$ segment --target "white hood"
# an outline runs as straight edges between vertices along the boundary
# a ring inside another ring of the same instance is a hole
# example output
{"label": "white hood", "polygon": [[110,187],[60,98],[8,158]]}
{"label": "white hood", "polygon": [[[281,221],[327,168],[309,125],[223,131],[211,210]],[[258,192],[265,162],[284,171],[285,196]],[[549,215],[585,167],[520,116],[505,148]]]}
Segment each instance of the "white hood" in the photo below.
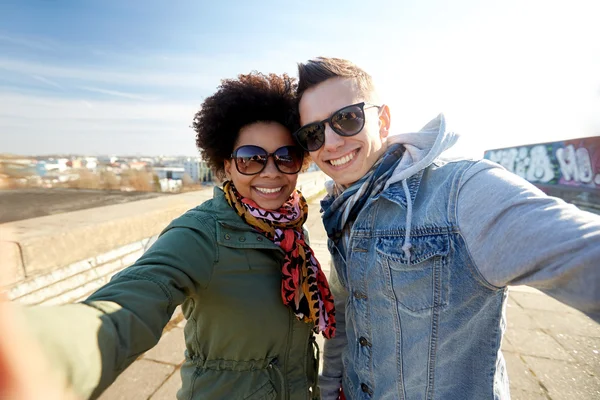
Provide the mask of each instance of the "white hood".
{"label": "white hood", "polygon": [[458,139],[458,134],[451,131],[446,131],[446,122],[443,114],[440,114],[428,123],[418,132],[391,134],[387,140],[388,145],[398,143],[403,144],[406,149],[401,159],[392,176],[388,181],[385,188],[392,184],[406,179],[427,167],[445,151],[452,147]]}

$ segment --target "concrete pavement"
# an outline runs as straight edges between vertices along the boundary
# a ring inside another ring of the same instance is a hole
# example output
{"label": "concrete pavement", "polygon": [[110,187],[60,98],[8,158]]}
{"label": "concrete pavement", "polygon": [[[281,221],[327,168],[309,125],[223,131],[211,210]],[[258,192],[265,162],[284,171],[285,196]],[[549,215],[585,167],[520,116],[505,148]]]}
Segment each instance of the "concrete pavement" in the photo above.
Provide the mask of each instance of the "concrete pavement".
{"label": "concrete pavement", "polygon": [[[526,287],[514,287],[510,289],[507,310],[507,329],[502,348],[507,364],[512,397],[516,400],[583,400],[600,399],[600,325],[579,312],[533,289]],[[179,310],[172,319],[158,345],[133,363],[102,396],[100,400],[159,400],[174,399],[181,384],[179,369],[184,360],[183,328],[185,321]],[[329,266],[329,256],[326,246],[326,237],[319,218],[319,204],[313,201],[310,205],[310,216],[307,222],[312,246],[326,271]]]}

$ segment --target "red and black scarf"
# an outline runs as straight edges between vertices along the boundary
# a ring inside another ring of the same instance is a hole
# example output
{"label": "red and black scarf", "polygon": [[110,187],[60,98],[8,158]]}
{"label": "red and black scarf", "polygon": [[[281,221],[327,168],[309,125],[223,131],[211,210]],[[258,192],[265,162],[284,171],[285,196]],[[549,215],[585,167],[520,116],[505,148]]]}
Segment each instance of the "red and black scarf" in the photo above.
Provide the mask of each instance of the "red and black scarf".
{"label": "red and black scarf", "polygon": [[313,323],[315,333],[321,332],[325,338],[332,338],[335,333],[335,312],[333,298],[326,278],[310,246],[306,243],[302,227],[308,217],[308,206],[305,199],[299,191],[295,190],[287,201],[277,210],[263,210],[252,200],[241,196],[229,180],[224,185],[224,191],[227,201],[230,205],[244,221],[271,240],[283,250],[285,255],[282,267],[282,295],[283,303],[291,308],[299,320],[308,323]]}

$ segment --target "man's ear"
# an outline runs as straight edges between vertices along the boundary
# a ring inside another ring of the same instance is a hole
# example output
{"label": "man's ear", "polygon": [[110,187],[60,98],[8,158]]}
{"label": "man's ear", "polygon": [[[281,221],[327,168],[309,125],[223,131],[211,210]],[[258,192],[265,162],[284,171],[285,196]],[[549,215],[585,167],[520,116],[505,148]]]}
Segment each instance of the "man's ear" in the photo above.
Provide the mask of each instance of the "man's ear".
{"label": "man's ear", "polygon": [[379,128],[380,138],[382,139],[386,138],[389,134],[391,123],[391,118],[389,106],[385,105],[380,106],[379,113]]}

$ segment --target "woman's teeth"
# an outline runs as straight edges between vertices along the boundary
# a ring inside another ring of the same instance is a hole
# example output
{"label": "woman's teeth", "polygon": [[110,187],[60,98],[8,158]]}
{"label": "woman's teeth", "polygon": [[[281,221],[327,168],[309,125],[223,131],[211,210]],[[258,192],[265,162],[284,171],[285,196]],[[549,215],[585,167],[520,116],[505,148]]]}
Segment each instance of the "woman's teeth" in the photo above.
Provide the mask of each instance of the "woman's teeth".
{"label": "woman's teeth", "polygon": [[276,188],[264,188],[256,187],[256,190],[263,193],[268,194],[270,194],[278,192],[282,190],[282,187]]}

